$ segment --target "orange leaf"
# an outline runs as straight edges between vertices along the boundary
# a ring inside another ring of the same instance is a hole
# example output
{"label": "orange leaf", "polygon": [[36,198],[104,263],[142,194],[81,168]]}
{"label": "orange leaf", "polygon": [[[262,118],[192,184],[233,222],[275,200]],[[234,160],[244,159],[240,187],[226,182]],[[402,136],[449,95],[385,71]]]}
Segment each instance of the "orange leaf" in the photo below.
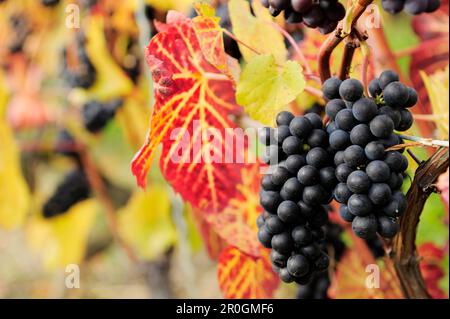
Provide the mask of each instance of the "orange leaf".
{"label": "orange leaf", "polygon": [[278,276],[273,272],[269,258],[269,254],[267,250],[263,250],[260,257],[253,257],[246,254],[233,246],[229,246],[222,251],[219,260],[218,268],[219,286],[225,298],[234,299],[248,298],[257,299],[271,298],[279,283]]}
{"label": "orange leaf", "polygon": [[207,61],[220,70],[227,73],[227,57],[224,46],[222,29],[219,24],[220,18],[215,16],[215,9],[208,4],[204,3],[198,3],[194,5],[196,10],[199,15],[192,20],[194,29],[198,39],[200,47],[204,56]]}
{"label": "orange leaf", "polygon": [[366,271],[367,265],[363,261],[360,255],[356,250],[347,250],[337,266],[337,269],[328,292],[329,296],[335,299],[397,299],[402,298],[402,295],[399,284],[393,274],[393,269],[387,267],[383,268],[379,267],[378,273],[379,275],[379,287],[368,288],[365,281],[370,281],[370,276],[374,274],[373,269]]}
{"label": "orange leaf", "polygon": [[[146,177],[158,145],[162,143],[163,147],[160,163],[162,173],[177,192],[195,207],[207,212],[216,212],[222,210],[237,191],[235,186],[240,183],[240,170],[243,164],[228,163],[224,158],[235,158],[235,145],[246,144],[243,137],[229,136],[231,129],[238,127],[230,120],[229,115],[240,113],[241,109],[235,102],[232,81],[207,61],[202,51],[191,20],[173,11],[168,13],[167,24],[158,24],[159,34],[152,39],[146,50],[146,56],[153,78],[155,94],[155,104],[149,132],[145,143],[132,162],[132,170],[140,186],[145,187]],[[215,133],[212,140],[205,138],[206,133]]]}
{"label": "orange leaf", "polygon": [[257,239],[257,229],[256,220],[258,216],[262,211],[259,201],[259,197],[260,181],[261,177],[259,163],[253,165],[249,165],[245,168],[241,170],[242,178],[242,183],[236,186],[239,193],[236,197],[232,198],[226,208],[218,214],[211,214],[206,217],[219,235],[227,242],[248,254],[256,257],[260,256],[260,244]]}

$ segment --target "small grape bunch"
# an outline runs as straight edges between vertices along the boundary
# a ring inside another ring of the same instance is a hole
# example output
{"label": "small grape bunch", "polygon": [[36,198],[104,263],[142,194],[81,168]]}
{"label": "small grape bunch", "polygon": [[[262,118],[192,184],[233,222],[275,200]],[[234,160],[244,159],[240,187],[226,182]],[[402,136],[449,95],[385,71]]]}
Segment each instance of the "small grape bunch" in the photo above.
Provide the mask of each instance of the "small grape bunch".
{"label": "small grape bunch", "polygon": [[418,15],[424,13],[431,13],[439,9],[441,4],[441,0],[382,0],[382,5],[383,9],[391,14],[397,14],[404,10],[408,13],[414,15]]}
{"label": "small grape bunch", "polygon": [[325,81],[322,88],[325,97],[329,100],[326,106],[326,112],[331,121],[327,126],[330,146],[335,152],[334,163],[336,167],[336,177],[339,182],[334,190],[334,197],[340,204],[339,213],[343,220],[351,223],[355,234],[364,239],[373,238],[377,233],[386,238],[391,238],[397,234],[399,227],[397,219],[405,211],[407,204],[406,198],[401,189],[408,162],[407,158],[402,154],[403,150],[386,150],[391,147],[402,143],[401,138],[393,130],[404,131],[412,127],[413,119],[408,109],[417,103],[417,92],[401,83],[396,73],[388,70],[383,72],[379,77],[371,82],[369,86],[370,97],[365,97],[363,85],[357,79],[347,79],[343,81],[333,77]]}
{"label": "small grape bunch", "polygon": [[68,173],[60,184],[59,184],[54,193],[47,201],[44,205],[43,210],[43,214],[44,218],[50,218],[61,215],[68,211],[72,206],[81,201],[87,199],[90,195],[91,190],[89,182],[85,173],[81,168],[76,168]]}
{"label": "small grape bunch", "polygon": [[261,0],[262,4],[266,7],[273,16],[278,16],[283,10],[286,22],[291,23],[299,23],[303,22],[308,28],[318,28],[322,34],[327,34],[336,29],[338,22],[344,18],[346,13],[345,7],[337,0]]}
{"label": "small grape bunch", "polygon": [[261,183],[260,203],[265,211],[258,218],[257,223],[259,228],[258,237],[263,246],[272,249],[270,256],[274,269],[283,281],[289,283],[294,281],[300,284],[307,284],[316,273],[326,270],[329,264],[329,258],[320,245],[324,238],[324,233],[322,228],[328,220],[328,214],[324,205],[328,204],[332,199],[332,192],[337,182],[333,165],[333,157],[328,147],[328,136],[323,126],[321,117],[314,113],[295,117],[289,112],[282,112],[276,117],[277,129],[265,128],[260,136],[261,142],[267,146],[263,160],[271,166],[268,174],[263,177]]}
{"label": "small grape bunch", "polygon": [[94,100],[90,101],[83,106],[83,111],[82,111],[84,127],[91,133],[96,133],[102,130],[115,115],[117,110],[122,106],[123,102],[121,99],[115,99],[106,103],[102,103],[98,101]]}

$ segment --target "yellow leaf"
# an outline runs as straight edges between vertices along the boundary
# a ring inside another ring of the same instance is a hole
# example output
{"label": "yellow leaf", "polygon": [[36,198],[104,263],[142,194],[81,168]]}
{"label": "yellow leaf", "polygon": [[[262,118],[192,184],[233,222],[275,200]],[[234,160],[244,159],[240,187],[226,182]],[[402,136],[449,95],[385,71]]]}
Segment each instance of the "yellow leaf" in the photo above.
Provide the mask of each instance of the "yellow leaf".
{"label": "yellow leaf", "polygon": [[35,215],[27,226],[26,231],[27,239],[31,249],[35,251],[41,255],[44,265],[47,269],[51,270],[71,264],[80,264],[84,258],[89,231],[91,230],[96,214],[100,208],[98,204],[95,200],[91,199],[80,202],[75,205],[62,215],[48,219],[44,219],[40,214]]}
{"label": "yellow leaf", "polygon": [[136,191],[130,199],[126,207],[122,208],[119,212],[119,231],[123,239],[134,247],[141,258],[148,260],[152,260],[164,253],[176,242],[177,236],[176,230],[171,219],[171,208],[170,199],[166,191],[163,187],[153,186],[147,191]]}
{"label": "yellow leaf", "polygon": [[448,139],[449,135],[449,88],[449,66],[447,66],[445,70],[438,71],[433,74],[429,76],[425,72],[421,71],[420,73],[421,75],[429,96],[431,105],[435,119],[435,123],[438,129],[440,139]]}
{"label": "yellow leaf", "polygon": [[126,99],[124,105],[117,111],[116,118],[121,128],[124,132],[125,136],[130,144],[137,149],[144,143],[147,131],[148,125],[148,119],[150,111],[145,107],[144,103],[135,98],[129,97],[131,98]]}
{"label": "yellow leaf", "polygon": [[120,67],[114,60],[108,50],[103,28],[104,24],[103,17],[96,15],[90,17],[88,22],[86,25],[87,29],[86,34],[87,39],[86,48],[89,57],[97,72],[97,78],[93,86],[86,91],[86,93],[91,99],[108,100],[129,94],[133,88],[133,84]]}
{"label": "yellow leaf", "polygon": [[[287,51],[283,36],[271,25],[275,21],[265,8],[261,5],[260,1],[252,1],[252,8],[255,15],[252,15],[250,4],[245,0],[230,0],[229,5],[229,13],[232,24],[233,33],[238,39],[250,47],[256,50],[261,54],[273,54],[277,63],[283,63],[287,57]],[[239,44],[240,50],[245,60],[248,61],[258,54],[244,45]]]}
{"label": "yellow leaf", "polygon": [[156,9],[163,11],[174,10],[179,11],[184,13],[188,13],[193,4],[198,0],[146,0],[145,3],[152,6]]}
{"label": "yellow leaf", "polygon": [[2,74],[0,74],[0,226],[9,229],[14,228],[22,224],[28,211],[30,200],[29,190],[21,172],[19,151],[14,139],[13,133],[5,119],[4,112],[6,108],[6,103],[8,94],[2,79]]}
{"label": "yellow leaf", "polygon": [[286,62],[280,68],[276,63],[274,57],[270,55],[261,55],[253,58],[244,68],[239,81],[236,95],[238,103],[243,106],[248,114],[254,119],[266,125],[272,125],[276,114],[285,108],[285,106],[296,98],[303,90],[305,85],[305,81],[301,67],[297,62],[291,61]]}

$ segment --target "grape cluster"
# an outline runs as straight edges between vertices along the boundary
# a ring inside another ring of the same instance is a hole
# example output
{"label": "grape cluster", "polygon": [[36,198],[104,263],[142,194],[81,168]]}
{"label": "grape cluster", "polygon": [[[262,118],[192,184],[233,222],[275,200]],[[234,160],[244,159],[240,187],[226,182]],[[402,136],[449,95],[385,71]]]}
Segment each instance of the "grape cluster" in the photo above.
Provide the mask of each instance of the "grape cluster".
{"label": "grape cluster", "polygon": [[106,103],[102,103],[98,101],[91,101],[85,104],[82,111],[84,127],[89,131],[93,133],[96,133],[103,129],[107,124],[114,116],[118,108],[122,107],[123,101],[120,99],[116,99]]}
{"label": "grape cluster", "polygon": [[425,13],[431,13],[439,9],[441,4],[441,0],[382,0],[382,6],[384,10],[392,14],[396,14],[404,10],[408,13],[414,15]]}
{"label": "grape cluster", "polygon": [[74,88],[78,87],[86,89],[93,85],[97,76],[96,71],[89,57],[85,48],[86,42],[87,41],[83,33],[81,31],[77,36],[75,45],[76,53],[73,47],[65,48],[63,51],[63,77],[70,87]]}
{"label": "grape cluster", "polygon": [[278,16],[284,9],[284,15],[287,23],[299,23],[303,22],[308,28],[318,28],[323,35],[331,32],[336,29],[338,22],[344,18],[346,13],[345,7],[337,0],[261,0],[262,4],[266,7],[273,16]]}
{"label": "grape cluster", "polygon": [[[321,272],[314,277],[308,285],[303,285],[298,288],[297,299],[328,299],[328,289],[331,283],[331,280],[328,272]],[[340,237],[344,230],[341,226],[329,222],[324,226],[325,238],[322,244],[322,249],[330,252],[336,261],[340,260],[346,248],[345,244]]]}
{"label": "grape cluster", "polygon": [[342,81],[334,77],[325,81],[322,88],[325,97],[329,100],[326,106],[326,112],[331,121],[327,126],[330,147],[335,151],[334,163],[336,167],[336,177],[339,182],[334,190],[334,198],[341,204],[339,212],[341,217],[346,221],[352,223],[352,227],[356,235],[365,239],[374,237],[377,233],[383,237],[391,238],[397,234],[399,226],[396,219],[405,211],[407,204],[406,199],[401,189],[405,172],[408,166],[408,159],[402,154],[403,150],[395,151],[385,151],[390,147],[401,144],[401,140],[394,130],[405,131],[413,125],[413,118],[408,109],[417,103],[417,94],[415,90],[401,83],[397,74],[392,71],[384,71],[378,78],[373,80],[369,86],[370,97],[363,96],[364,89],[362,84],[356,79],[349,79]]}
{"label": "grape cluster", "polygon": [[55,217],[64,213],[77,203],[89,197],[90,193],[90,186],[87,178],[84,172],[81,168],[76,168],[65,176],[64,180],[58,186],[54,193],[43,206],[43,214],[45,218]]}
{"label": "grape cluster", "polygon": [[328,136],[325,130],[320,116],[314,113],[295,117],[289,112],[282,112],[276,117],[277,129],[265,128],[260,136],[261,142],[267,146],[263,161],[272,164],[268,173],[262,178],[261,187],[260,202],[265,212],[259,217],[257,223],[259,228],[258,237],[265,248],[272,248],[271,259],[274,269],[283,281],[304,284],[308,283],[316,273],[327,269],[330,260],[320,245],[324,238],[324,233],[322,228],[328,220],[328,214],[325,206],[332,200],[332,192],[337,182],[332,164],[333,156],[329,153],[328,142]]}

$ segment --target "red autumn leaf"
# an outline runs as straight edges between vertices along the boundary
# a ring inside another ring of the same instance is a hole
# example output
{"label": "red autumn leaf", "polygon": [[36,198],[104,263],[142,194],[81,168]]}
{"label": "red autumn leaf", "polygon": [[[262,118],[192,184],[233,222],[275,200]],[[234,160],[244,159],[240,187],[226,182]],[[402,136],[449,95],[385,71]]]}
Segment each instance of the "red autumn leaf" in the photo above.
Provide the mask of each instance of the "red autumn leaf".
{"label": "red autumn leaf", "polygon": [[211,214],[206,218],[219,235],[231,245],[236,247],[247,254],[257,257],[260,256],[260,249],[261,245],[257,239],[257,229],[256,220],[262,209],[259,203],[259,194],[261,174],[259,164],[249,165],[241,170],[242,178],[242,183],[237,185],[238,195],[230,200],[228,205],[224,210],[217,214]]}
{"label": "red autumn leaf", "polygon": [[337,266],[332,283],[327,294],[334,299],[397,299],[402,298],[401,289],[395,277],[393,269],[380,268],[378,273],[379,277],[379,288],[368,286],[365,281],[373,284],[371,275],[375,273],[371,267],[366,273],[366,265],[356,250],[347,250]]}
{"label": "red autumn leaf", "polygon": [[[191,20],[178,13],[170,12],[167,18],[167,24],[158,24],[159,34],[152,39],[146,50],[146,56],[154,82],[155,98],[154,108],[147,140],[132,162],[132,170],[140,186],[146,186],[146,177],[158,145],[162,143],[163,147],[160,163],[162,173],[176,191],[180,193],[184,199],[205,212],[216,212],[222,210],[237,191],[235,186],[240,183],[240,170],[243,165],[224,161],[224,158],[232,159],[240,154],[234,154],[236,145],[245,144],[244,137],[229,138],[232,134],[228,129],[237,127],[228,116],[241,112],[241,108],[235,103],[233,85],[230,79],[207,61],[203,54]],[[208,138],[208,134],[214,135]]]}
{"label": "red autumn leaf", "polygon": [[445,274],[442,268],[442,264],[445,254],[443,249],[438,247],[432,243],[425,243],[418,247],[418,251],[419,255],[423,258],[420,263],[420,269],[423,277],[426,284],[427,289],[431,296],[436,299],[443,299],[447,297],[444,291],[440,288],[439,283],[443,278]]}
{"label": "red autumn leaf", "polygon": [[267,250],[262,250],[260,257],[254,257],[246,254],[233,246],[229,246],[222,251],[219,259],[218,270],[219,286],[225,298],[234,299],[240,299],[244,298],[259,299],[272,298],[275,290],[278,286],[279,282],[278,276],[273,272],[269,258],[269,254]]}
{"label": "red autumn leaf", "polygon": [[422,41],[416,50],[411,54],[410,75],[411,79],[415,88],[418,92],[421,104],[418,105],[421,113],[425,114],[432,113],[431,109],[429,97],[419,71],[423,71],[429,75],[434,73],[439,70],[443,69],[448,65],[449,55],[449,5],[448,0],[444,0],[439,10],[431,14],[417,16],[413,18],[412,25],[415,32]]}

